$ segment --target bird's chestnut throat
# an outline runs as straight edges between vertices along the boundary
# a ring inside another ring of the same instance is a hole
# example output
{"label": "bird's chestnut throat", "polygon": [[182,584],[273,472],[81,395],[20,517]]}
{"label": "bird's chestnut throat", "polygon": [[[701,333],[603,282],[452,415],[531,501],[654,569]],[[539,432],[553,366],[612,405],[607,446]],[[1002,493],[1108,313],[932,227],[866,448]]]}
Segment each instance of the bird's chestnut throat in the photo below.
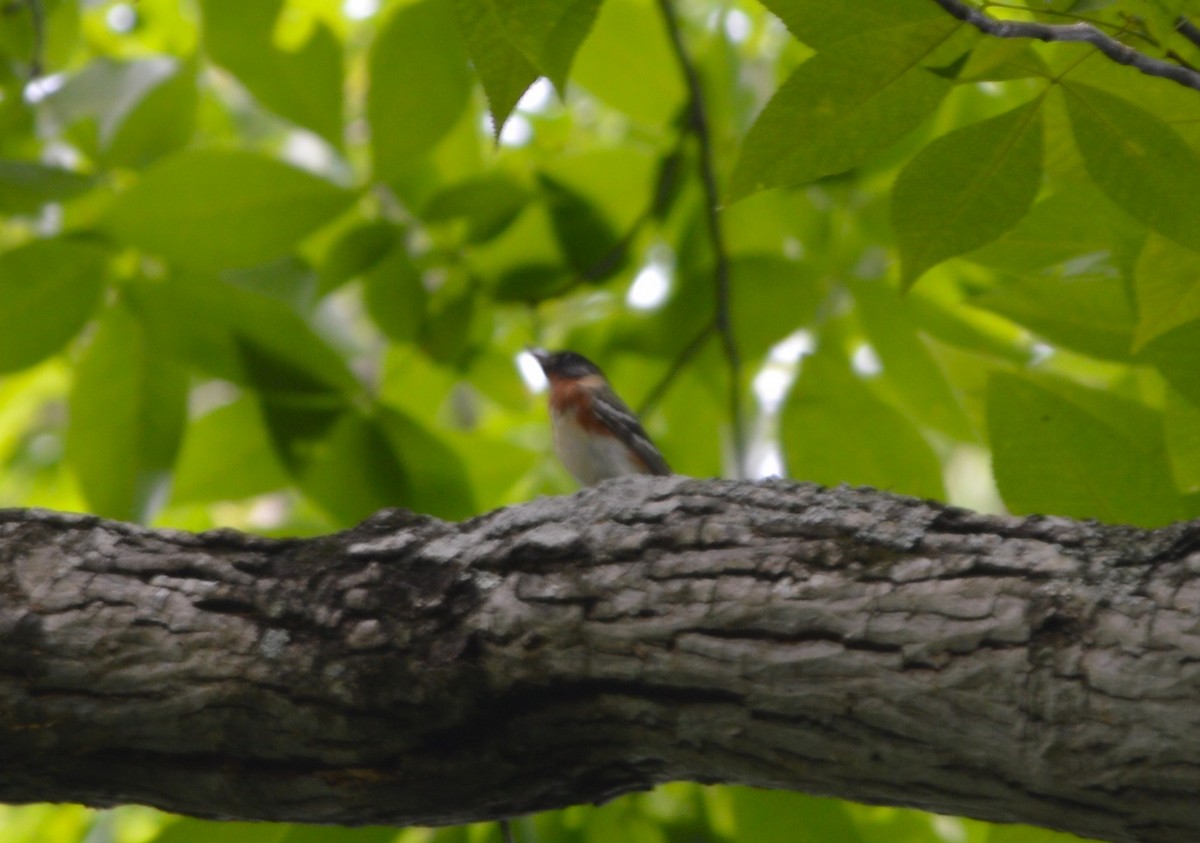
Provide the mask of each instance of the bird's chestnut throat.
{"label": "bird's chestnut throat", "polygon": [[552,412],[557,415],[574,414],[579,425],[590,433],[610,434],[605,426],[588,408],[588,404],[591,400],[589,390],[606,387],[606,383],[601,375],[589,375],[578,379],[566,378],[549,374],[550,388],[549,404]]}

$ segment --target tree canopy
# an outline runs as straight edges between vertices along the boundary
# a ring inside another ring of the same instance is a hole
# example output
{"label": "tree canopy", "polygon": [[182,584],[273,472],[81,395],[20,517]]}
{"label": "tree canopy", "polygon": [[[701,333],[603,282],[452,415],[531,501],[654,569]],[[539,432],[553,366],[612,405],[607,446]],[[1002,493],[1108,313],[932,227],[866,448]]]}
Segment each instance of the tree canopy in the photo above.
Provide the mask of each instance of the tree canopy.
{"label": "tree canopy", "polygon": [[[548,453],[548,420],[516,363],[528,344],[575,349],[596,360],[642,418],[676,472],[700,477],[784,474],[797,479],[866,485],[991,511],[1054,514],[1150,527],[1200,515],[1200,30],[1197,0],[1108,0],[970,4],[953,0],[677,0],[195,0],[15,0],[0,13],[0,502],[190,529],[231,526],[268,534],[318,534],[350,526],[382,507],[399,506],[453,520],[573,487]],[[812,839],[1003,841],[1016,831],[792,795],[678,785],[609,805],[537,817],[540,840],[638,838],[795,839],[801,824]],[[96,840],[204,840],[202,822],[167,822],[133,808],[102,820]],[[92,821],[73,809],[0,812],[14,840],[80,836]],[[338,839],[332,831],[226,827],[248,839]],[[494,828],[441,830],[436,839],[484,840]],[[395,831],[346,832],[346,840],[393,840]]]}

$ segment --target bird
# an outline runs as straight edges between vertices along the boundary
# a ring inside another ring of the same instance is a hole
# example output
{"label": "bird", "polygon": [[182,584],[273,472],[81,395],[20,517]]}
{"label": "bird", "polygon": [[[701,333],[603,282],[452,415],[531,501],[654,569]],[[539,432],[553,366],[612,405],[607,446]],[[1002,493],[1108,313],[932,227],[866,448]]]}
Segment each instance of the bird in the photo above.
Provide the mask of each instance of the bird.
{"label": "bird", "polygon": [[543,349],[529,349],[549,381],[549,404],[555,451],[562,463],[581,486],[589,486],[610,478],[634,474],[668,475],[672,473],[665,459],[652,442],[634,413],[614,391],[600,368],[582,355],[572,351],[549,352]]}

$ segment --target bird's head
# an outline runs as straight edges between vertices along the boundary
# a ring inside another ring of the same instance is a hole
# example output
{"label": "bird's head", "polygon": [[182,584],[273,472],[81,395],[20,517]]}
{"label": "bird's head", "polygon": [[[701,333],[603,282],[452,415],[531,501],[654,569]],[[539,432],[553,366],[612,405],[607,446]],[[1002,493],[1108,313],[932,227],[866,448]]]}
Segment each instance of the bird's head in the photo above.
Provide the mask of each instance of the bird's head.
{"label": "bird's head", "polygon": [[541,349],[530,349],[530,353],[538,362],[548,378],[577,379],[597,375],[603,378],[603,373],[596,365],[580,354],[570,351],[562,351],[552,352]]}

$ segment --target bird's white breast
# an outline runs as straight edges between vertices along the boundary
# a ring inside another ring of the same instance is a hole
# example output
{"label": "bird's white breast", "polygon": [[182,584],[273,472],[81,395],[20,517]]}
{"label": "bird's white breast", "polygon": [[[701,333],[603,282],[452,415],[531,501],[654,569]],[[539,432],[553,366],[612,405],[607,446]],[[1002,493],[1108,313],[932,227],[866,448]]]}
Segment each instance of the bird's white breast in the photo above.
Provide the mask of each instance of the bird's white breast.
{"label": "bird's white breast", "polygon": [[553,426],[555,451],[572,476],[582,485],[592,485],[605,479],[632,474],[644,473],[643,466],[631,459],[627,448],[613,436],[596,435],[588,432],[576,420],[574,408],[568,408],[564,412],[553,412]]}

